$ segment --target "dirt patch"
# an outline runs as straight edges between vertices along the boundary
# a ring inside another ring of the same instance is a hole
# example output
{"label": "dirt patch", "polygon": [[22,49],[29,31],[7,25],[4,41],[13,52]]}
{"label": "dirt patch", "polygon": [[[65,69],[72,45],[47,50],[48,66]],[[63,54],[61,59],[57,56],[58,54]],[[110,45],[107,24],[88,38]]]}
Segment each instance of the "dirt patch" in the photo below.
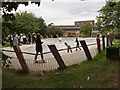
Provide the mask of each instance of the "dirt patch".
{"label": "dirt patch", "polygon": [[4,75],[11,76],[18,78],[27,79],[36,80],[49,77],[55,75],[53,74],[57,74],[55,73],[50,74],[49,72],[30,72],[26,74],[22,73],[23,74],[12,71],[3,70],[2,74]]}

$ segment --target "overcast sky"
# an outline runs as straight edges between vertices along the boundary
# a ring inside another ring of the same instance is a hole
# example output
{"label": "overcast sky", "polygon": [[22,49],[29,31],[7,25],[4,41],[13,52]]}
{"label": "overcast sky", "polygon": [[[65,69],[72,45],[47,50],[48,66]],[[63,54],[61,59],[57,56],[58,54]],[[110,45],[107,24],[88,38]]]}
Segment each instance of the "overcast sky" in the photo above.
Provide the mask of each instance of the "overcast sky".
{"label": "overcast sky", "polygon": [[74,25],[74,21],[89,20],[95,20],[96,16],[100,13],[96,12],[103,7],[102,6],[106,5],[105,4],[105,0],[87,0],[83,1],[79,0],[54,0],[54,2],[51,1],[53,0],[42,0],[40,7],[39,7],[33,3],[28,5],[28,6],[25,7],[24,5],[19,5],[17,12],[22,11],[20,12],[26,11],[30,12],[34,14],[36,15],[34,16],[41,17],[45,20],[46,24],[53,23],[56,25]]}

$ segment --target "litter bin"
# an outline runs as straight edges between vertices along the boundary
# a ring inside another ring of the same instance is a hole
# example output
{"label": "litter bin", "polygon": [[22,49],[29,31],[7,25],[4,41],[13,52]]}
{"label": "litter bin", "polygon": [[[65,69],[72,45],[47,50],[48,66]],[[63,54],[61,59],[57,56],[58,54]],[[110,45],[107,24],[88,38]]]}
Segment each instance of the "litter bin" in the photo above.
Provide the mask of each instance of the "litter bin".
{"label": "litter bin", "polygon": [[114,60],[119,60],[120,59],[119,52],[119,47],[108,47],[106,51],[106,55],[107,59]]}

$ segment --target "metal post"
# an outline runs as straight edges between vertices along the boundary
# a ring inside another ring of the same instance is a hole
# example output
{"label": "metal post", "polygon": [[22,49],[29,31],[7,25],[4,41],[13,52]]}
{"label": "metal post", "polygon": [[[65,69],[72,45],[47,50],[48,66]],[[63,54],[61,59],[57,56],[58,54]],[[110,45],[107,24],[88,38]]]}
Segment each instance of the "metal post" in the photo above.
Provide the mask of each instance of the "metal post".
{"label": "metal post", "polygon": [[65,69],[66,68],[66,64],[65,66],[64,62],[61,57],[55,45],[48,45],[49,48],[54,56],[56,60],[59,65],[59,69]]}
{"label": "metal post", "polygon": [[92,57],[90,53],[86,43],[85,40],[84,40],[80,41],[80,42],[85,52],[86,56],[88,60],[92,60]]}
{"label": "metal post", "polygon": [[97,44],[98,53],[102,52],[101,51],[100,39],[99,37],[96,38]]}
{"label": "metal post", "polygon": [[15,52],[20,63],[22,68],[25,72],[29,72],[28,66],[27,65],[25,61],[22,53],[19,46],[17,45],[18,46],[13,46],[13,48]]}
{"label": "metal post", "polygon": [[102,41],[103,49],[105,49],[105,37],[106,36],[102,35]]}

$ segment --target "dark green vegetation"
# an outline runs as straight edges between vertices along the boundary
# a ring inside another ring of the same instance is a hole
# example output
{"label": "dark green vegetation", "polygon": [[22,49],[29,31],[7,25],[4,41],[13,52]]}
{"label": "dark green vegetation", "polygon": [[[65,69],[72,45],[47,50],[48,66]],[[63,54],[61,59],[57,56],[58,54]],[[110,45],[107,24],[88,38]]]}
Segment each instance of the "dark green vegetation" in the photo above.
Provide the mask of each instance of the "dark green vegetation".
{"label": "dark green vegetation", "polygon": [[86,36],[91,36],[92,26],[92,24],[90,23],[87,23],[83,24],[80,28],[80,33],[82,33]]}
{"label": "dark green vegetation", "polygon": [[25,13],[27,12],[23,13],[17,13],[13,16],[15,16],[15,20],[12,22],[14,30],[13,28],[12,30],[18,31],[16,32],[21,32],[25,34],[28,34],[28,32],[41,32],[42,36],[43,34],[43,32],[46,31],[47,27],[44,20],[42,20],[44,19],[40,17],[40,18],[35,17],[33,14],[29,13]]}
{"label": "dark green vegetation", "polygon": [[54,35],[54,37],[56,33],[58,36],[63,36],[64,32],[63,34],[63,31],[55,27],[54,28],[54,30],[50,30],[53,29],[52,27],[48,27],[45,22],[43,18],[41,17],[37,18],[39,17],[35,17],[35,15],[32,15],[34,14],[23,12],[25,13],[17,13],[14,15],[14,19],[9,19],[5,17],[5,19],[3,16],[2,23],[2,29],[3,37],[7,36],[9,33],[13,33],[15,32],[19,33],[21,32],[27,35],[29,32],[38,32],[45,37],[47,36],[45,35]]}
{"label": "dark green vegetation", "polygon": [[61,36],[65,35],[64,34],[64,31],[58,28],[57,28],[53,25],[54,26],[49,26],[47,30],[47,34],[49,35],[53,35],[51,36],[56,37],[56,35]]}
{"label": "dark green vegetation", "polygon": [[114,39],[113,41],[114,45],[112,46],[116,47],[120,47],[120,40],[118,39]]}
{"label": "dark green vegetation", "polygon": [[98,28],[99,28],[101,33],[107,33],[107,32],[111,33],[109,32],[117,34],[120,33],[120,1],[118,2],[107,2],[106,5],[101,8],[98,12],[100,13],[98,17],[97,15],[97,23],[96,24]]}
{"label": "dark green vegetation", "polygon": [[[38,32],[42,35],[44,36],[42,37],[46,37],[47,34],[49,38],[49,35],[51,35],[55,36],[54,33],[59,36],[63,36],[64,32],[61,30],[55,27],[54,26],[54,31],[49,30],[53,28],[47,26],[43,18],[41,17],[34,17],[36,16],[30,13],[26,13],[28,12],[14,14],[12,13],[7,13],[10,12],[14,9],[15,10],[17,10],[18,5],[21,4],[25,5],[26,7],[28,4],[28,2],[2,2],[2,6],[1,10],[3,14],[2,15],[2,37],[6,37],[9,33],[13,33],[15,32],[19,33],[21,32],[25,34],[28,34],[28,32]],[[30,3],[34,3],[38,5],[39,6],[40,6],[40,2],[32,2]]]}
{"label": "dark green vegetation", "polygon": [[[120,70],[120,62],[119,62],[115,60],[106,60],[106,55],[105,51],[102,51],[100,54],[95,57],[94,57],[93,61],[85,61],[79,64],[70,66],[66,69],[64,70],[60,70],[52,71],[41,73],[30,72],[29,74],[23,74],[22,71],[18,70],[7,69],[3,69],[3,87],[10,88],[82,88],[117,88],[118,86],[118,70]],[[87,78],[90,77],[90,78],[88,81]]]}

